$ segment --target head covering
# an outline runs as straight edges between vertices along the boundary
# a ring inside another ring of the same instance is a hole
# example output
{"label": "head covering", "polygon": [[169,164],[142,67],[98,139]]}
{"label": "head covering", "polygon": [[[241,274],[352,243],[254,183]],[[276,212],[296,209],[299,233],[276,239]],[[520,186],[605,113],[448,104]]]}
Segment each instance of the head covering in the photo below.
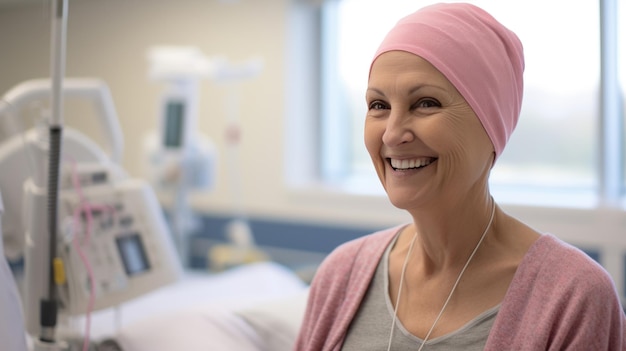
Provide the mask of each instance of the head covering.
{"label": "head covering", "polygon": [[497,159],[503,150],[518,121],[522,101],[524,61],[522,44],[516,35],[483,10],[473,5],[462,3],[452,3],[427,6],[401,19],[387,35],[374,56],[372,63],[383,53],[396,50],[405,51],[419,56],[428,61],[444,75],[457,89],[477,115],[493,144]]}

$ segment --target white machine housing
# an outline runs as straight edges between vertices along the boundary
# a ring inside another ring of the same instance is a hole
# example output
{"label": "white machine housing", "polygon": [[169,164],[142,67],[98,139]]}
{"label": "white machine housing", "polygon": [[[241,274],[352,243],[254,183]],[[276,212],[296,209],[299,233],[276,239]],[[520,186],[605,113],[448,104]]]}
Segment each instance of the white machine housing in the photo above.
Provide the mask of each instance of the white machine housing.
{"label": "white machine housing", "polygon": [[[175,281],[183,274],[161,210],[151,187],[142,180],[129,178],[118,164],[121,154],[121,131],[108,89],[103,82],[91,79],[65,79],[64,96],[88,97],[95,102],[109,152],[105,154],[100,147],[78,131],[65,127],[63,131],[63,162],[59,190],[59,228],[57,240],[58,255],[64,263],[66,279],[58,288],[61,315],[76,315],[117,305]],[[11,172],[0,172],[0,191],[6,208],[14,210],[12,215],[3,217],[2,228],[5,235],[8,231],[13,238],[21,233],[25,246],[14,245],[13,254],[23,251],[25,258],[25,269],[23,289],[23,302],[26,327],[29,334],[37,335],[39,326],[39,303],[48,290],[50,262],[49,251],[48,210],[46,182],[48,146],[46,128],[34,128],[22,135],[16,135],[0,145],[0,168]],[[50,84],[41,79],[31,84],[21,84],[2,97],[14,111],[28,103],[47,99],[46,89],[50,90]],[[83,216],[77,209],[88,206],[111,209],[99,214],[95,213],[88,241]],[[73,242],[76,237],[88,263],[83,262]],[[91,307],[90,296],[93,285],[94,299]],[[80,227],[74,220],[75,213],[80,219]],[[72,180],[72,176],[78,179],[79,189]],[[93,271],[93,282],[89,278],[89,271]],[[8,111],[0,109],[0,115]]]}
{"label": "white machine housing", "polygon": [[[95,310],[117,305],[122,301],[128,301],[176,280],[179,274],[176,255],[172,244],[163,245],[171,241],[155,195],[147,183],[138,179],[125,179],[115,182],[106,182],[110,171],[100,164],[95,164],[93,168],[79,171],[83,184],[82,192],[85,200],[98,207],[91,210],[92,218],[89,241],[85,247],[84,252],[89,259],[94,276]],[[75,211],[80,205],[81,200],[74,188],[65,188],[60,193],[60,218],[64,224],[63,229],[67,235],[65,240],[60,243],[59,251],[67,265],[66,270],[68,278],[67,290],[69,298],[65,306],[69,314],[83,314],[89,302],[91,287],[90,278],[81,258],[70,239],[77,234],[85,234],[88,225],[85,213],[79,216],[83,227],[78,233],[75,229]]]}
{"label": "white machine housing", "polygon": [[157,189],[172,190],[185,193],[191,189],[209,190],[214,184],[217,154],[216,148],[210,139],[198,130],[198,101],[201,81],[210,76],[215,69],[211,61],[197,47],[183,46],[155,46],[148,51],[149,67],[149,77],[153,80],[168,83],[159,100],[158,131],[151,132],[144,138],[144,150],[148,155],[148,161],[145,165],[145,173]]}

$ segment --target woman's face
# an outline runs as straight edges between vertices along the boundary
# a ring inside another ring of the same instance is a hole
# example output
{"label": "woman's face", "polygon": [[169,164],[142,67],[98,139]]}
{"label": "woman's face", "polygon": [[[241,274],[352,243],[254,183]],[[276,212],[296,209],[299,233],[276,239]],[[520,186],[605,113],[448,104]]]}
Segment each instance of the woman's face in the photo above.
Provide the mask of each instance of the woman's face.
{"label": "woman's face", "polygon": [[418,56],[403,51],[391,51],[378,56],[372,67],[366,97],[368,108],[365,124],[365,143],[380,180],[392,203],[397,207],[405,209],[422,206],[434,200],[457,201],[475,191],[486,191],[488,175],[495,155],[493,146],[476,115],[454,86],[430,63]]}

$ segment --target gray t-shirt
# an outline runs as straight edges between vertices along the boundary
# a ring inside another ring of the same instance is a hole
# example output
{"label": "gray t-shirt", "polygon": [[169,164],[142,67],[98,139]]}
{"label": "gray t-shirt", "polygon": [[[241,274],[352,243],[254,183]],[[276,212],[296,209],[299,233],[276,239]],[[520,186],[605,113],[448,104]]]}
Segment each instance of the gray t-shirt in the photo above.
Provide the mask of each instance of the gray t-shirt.
{"label": "gray t-shirt", "polygon": [[[394,313],[394,309],[388,293],[389,289],[388,268],[389,253],[395,242],[395,238],[386,250],[378,266],[375,274],[362,303],[349,328],[342,349],[344,351],[376,351],[387,350]],[[473,351],[483,350],[500,305],[486,311],[469,322],[461,328],[453,332],[427,341],[423,351],[452,351],[456,350]],[[405,329],[400,321],[396,320],[392,342],[391,350],[418,350],[423,340],[413,335]]]}

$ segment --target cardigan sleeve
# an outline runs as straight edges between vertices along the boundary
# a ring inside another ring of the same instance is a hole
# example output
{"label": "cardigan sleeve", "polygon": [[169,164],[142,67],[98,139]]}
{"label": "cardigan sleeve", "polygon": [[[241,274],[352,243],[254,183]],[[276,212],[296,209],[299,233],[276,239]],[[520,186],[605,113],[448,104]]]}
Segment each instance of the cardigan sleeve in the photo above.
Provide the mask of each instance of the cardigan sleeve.
{"label": "cardigan sleeve", "polygon": [[338,247],[324,260],[313,279],[304,318],[294,350],[299,351],[327,351],[339,349],[344,339],[350,323],[357,311],[370,283],[383,252],[401,226],[377,232],[346,243]]}
{"label": "cardigan sleeve", "polygon": [[542,350],[559,351],[570,350],[619,351],[626,350],[625,337],[625,316],[614,284],[608,273],[598,264],[581,251],[550,235],[544,235],[529,251],[517,271],[495,322],[485,350]]}
{"label": "cardigan sleeve", "polygon": [[356,240],[342,245],[333,251],[322,263],[316,273],[311,285],[305,313],[294,351],[314,351],[327,350],[325,346],[329,337],[333,331],[333,326],[337,318],[337,312],[345,299],[348,283],[347,279],[352,268],[352,261],[357,252],[362,240]]}
{"label": "cardigan sleeve", "polygon": [[[596,350],[601,351],[626,350],[625,335],[625,316],[614,284],[609,275],[598,266],[594,267],[595,263],[590,263],[590,267],[581,269],[570,287],[571,292],[563,291],[561,325],[556,324],[553,333],[553,345],[549,350]],[[565,303],[568,299],[570,303]]]}

